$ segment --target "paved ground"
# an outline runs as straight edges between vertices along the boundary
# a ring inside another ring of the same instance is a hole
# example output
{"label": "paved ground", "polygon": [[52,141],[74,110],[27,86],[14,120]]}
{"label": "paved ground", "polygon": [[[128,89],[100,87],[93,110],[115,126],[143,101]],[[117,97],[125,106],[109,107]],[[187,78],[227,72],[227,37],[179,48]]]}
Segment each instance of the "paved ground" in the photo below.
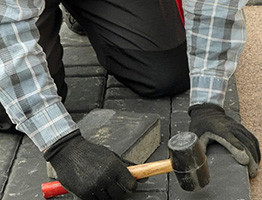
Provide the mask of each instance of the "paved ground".
{"label": "paved ground", "polygon": [[[98,62],[95,54],[87,38],[76,35],[71,32],[63,25],[61,33],[62,41],[65,51],[64,62],[66,66],[67,82],[69,86],[69,91],[66,106],[76,121],[82,119],[84,115],[94,108],[108,108],[140,112],[145,112],[158,113],[161,117],[161,125],[162,141],[161,145],[148,161],[150,161],[168,158],[168,151],[166,145],[169,137],[181,131],[186,131],[188,128],[189,119],[187,115],[188,99],[188,92],[177,96],[158,99],[153,100],[142,98],[123,86],[112,77],[108,75]],[[172,173],[149,178],[148,182],[144,184],[140,184],[136,193],[128,195],[123,199],[136,200],[148,199],[153,200],[182,199],[180,200],[200,199],[211,200],[232,199],[251,199],[249,181],[246,168],[236,163],[233,159],[223,148],[218,145],[212,145],[208,151],[208,160],[211,176],[211,182],[206,188],[199,192],[195,193],[190,193],[182,191],[179,187],[176,178]],[[0,199],[7,200],[19,199],[20,200],[43,199],[40,187],[41,183],[48,181],[46,170],[45,162],[42,156],[32,143],[26,136],[18,134],[10,134],[0,133]],[[240,121],[238,97],[234,76],[231,80],[226,99],[225,108],[228,114]],[[66,195],[55,199],[73,199],[72,195]]]}

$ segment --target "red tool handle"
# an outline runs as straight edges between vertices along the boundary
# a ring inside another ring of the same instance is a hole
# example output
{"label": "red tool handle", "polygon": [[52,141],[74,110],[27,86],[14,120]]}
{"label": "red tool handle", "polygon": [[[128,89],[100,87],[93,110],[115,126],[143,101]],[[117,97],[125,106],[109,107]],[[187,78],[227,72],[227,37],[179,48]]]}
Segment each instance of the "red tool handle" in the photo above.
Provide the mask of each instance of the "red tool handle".
{"label": "red tool handle", "polygon": [[[137,165],[127,167],[131,174],[133,175],[135,179],[140,179],[160,174],[167,173],[173,171],[173,170],[170,158],[166,160],[163,160],[154,162]],[[54,182],[43,183],[42,186],[42,191],[45,198],[49,198],[68,193],[63,187],[59,181]]]}
{"label": "red tool handle", "polygon": [[44,198],[49,198],[60,195],[68,193],[68,191],[64,189],[60,182],[58,181],[53,181],[55,182],[51,182],[43,183],[42,186],[42,190]]}

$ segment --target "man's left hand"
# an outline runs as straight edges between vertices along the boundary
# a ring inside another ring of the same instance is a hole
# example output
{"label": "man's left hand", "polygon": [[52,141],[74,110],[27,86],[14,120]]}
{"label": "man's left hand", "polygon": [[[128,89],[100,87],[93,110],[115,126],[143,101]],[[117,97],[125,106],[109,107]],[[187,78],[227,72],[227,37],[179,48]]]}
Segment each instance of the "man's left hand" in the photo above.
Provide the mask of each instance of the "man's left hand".
{"label": "man's left hand", "polygon": [[242,125],[230,117],[226,115],[224,109],[217,105],[207,103],[203,104],[194,105],[189,108],[189,114],[191,117],[191,121],[189,129],[192,133],[193,132],[198,135],[198,136],[205,152],[207,147],[210,140],[216,141],[225,147],[239,163],[244,165],[248,165],[249,176],[254,178],[257,174],[257,168],[260,161],[260,153],[259,144],[257,138]]}

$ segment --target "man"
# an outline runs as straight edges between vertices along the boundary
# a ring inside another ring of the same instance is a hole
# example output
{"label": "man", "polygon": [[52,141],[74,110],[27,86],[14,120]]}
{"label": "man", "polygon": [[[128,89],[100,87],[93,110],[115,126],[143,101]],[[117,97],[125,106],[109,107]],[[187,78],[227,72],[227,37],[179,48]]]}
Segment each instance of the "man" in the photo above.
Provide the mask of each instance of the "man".
{"label": "man", "polygon": [[[61,12],[58,6],[61,1],[57,0],[48,1],[40,0],[31,1],[25,0],[0,0],[0,55],[1,59],[0,68],[0,101],[11,120],[16,125],[16,129],[27,134],[43,154],[45,159],[51,162],[58,175],[58,179],[67,189],[83,199],[120,199],[125,192],[132,191],[136,189],[136,182],[126,168],[125,162],[112,152],[101,146],[93,144],[83,139],[79,130],[62,103],[65,98],[67,89],[64,79],[64,73],[62,61],[62,50],[58,34],[61,22]],[[141,95],[149,97],[158,97],[177,94],[189,89],[189,81],[186,51],[185,32],[175,2],[171,0],[135,0],[131,1],[123,0],[100,0],[76,1],[63,0],[63,4],[82,26],[89,38],[97,54],[100,63],[121,82],[134,91]],[[238,59],[244,43],[244,21],[242,9],[247,1],[222,1],[216,0],[202,1],[186,0],[184,4],[186,20],[187,37],[191,85],[191,92],[189,113],[191,117],[190,130],[198,134],[204,149],[210,140],[217,140],[230,151],[237,161],[248,166],[251,178],[256,176],[257,165],[260,161],[260,153],[257,139],[240,124],[225,115],[223,105],[228,80],[234,71]],[[9,123],[4,119],[3,129],[9,129]],[[6,119],[3,111],[1,115]]]}

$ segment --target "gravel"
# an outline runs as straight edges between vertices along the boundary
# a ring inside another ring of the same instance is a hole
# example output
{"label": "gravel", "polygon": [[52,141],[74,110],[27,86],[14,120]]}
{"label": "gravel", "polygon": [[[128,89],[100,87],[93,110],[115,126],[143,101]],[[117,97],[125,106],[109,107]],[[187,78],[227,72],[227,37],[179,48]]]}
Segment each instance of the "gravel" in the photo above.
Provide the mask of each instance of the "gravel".
{"label": "gravel", "polygon": [[[260,149],[262,150],[262,95],[262,29],[262,6],[245,6],[245,11],[247,22],[247,42],[243,53],[240,60],[236,73],[237,87],[239,96],[240,108],[240,113],[242,118],[242,122],[258,139],[260,143]],[[262,169],[260,165],[257,177],[250,180],[251,188],[251,192],[252,200],[262,200]]]}

